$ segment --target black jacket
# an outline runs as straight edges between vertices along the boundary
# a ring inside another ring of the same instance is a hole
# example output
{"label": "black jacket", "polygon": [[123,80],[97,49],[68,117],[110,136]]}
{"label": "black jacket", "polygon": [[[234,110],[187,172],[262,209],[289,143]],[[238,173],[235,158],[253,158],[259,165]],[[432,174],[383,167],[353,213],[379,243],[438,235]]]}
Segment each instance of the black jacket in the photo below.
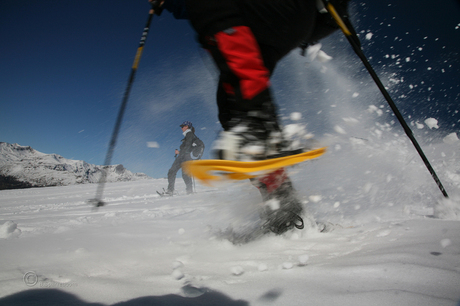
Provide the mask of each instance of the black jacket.
{"label": "black jacket", "polygon": [[193,148],[192,144],[196,136],[194,134],[191,130],[186,130],[188,131],[184,132],[185,136],[181,141],[182,142],[179,149],[179,154],[177,158],[181,159],[182,160],[190,160],[191,158],[190,153],[192,152]]}
{"label": "black jacket", "polygon": [[[253,31],[259,43],[269,45],[278,49],[282,56],[298,46],[316,42],[334,32],[338,27],[335,22],[329,14],[320,14],[316,7],[316,0],[197,0],[165,0],[164,8],[172,13],[176,19],[190,19],[194,27],[200,36],[212,35],[233,26],[244,25],[249,26]],[[341,15],[346,14],[349,0],[336,0]]]}

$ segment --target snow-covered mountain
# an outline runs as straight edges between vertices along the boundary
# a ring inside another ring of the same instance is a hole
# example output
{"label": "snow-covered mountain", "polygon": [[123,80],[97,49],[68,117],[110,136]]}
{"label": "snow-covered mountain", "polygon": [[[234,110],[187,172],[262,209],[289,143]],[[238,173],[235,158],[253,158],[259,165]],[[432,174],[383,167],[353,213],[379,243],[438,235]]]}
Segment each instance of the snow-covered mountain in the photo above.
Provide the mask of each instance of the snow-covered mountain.
{"label": "snow-covered mountain", "polygon": [[103,170],[107,171],[107,182],[129,181],[150,178],[142,173],[134,173],[124,168],[122,164],[117,165],[103,166],[89,164],[84,161],[67,159],[57,154],[46,154],[35,150],[29,146],[22,146],[18,144],[11,144],[0,141],[0,189],[6,189],[32,187],[59,186],[63,186],[76,184],[95,183],[99,181]]}

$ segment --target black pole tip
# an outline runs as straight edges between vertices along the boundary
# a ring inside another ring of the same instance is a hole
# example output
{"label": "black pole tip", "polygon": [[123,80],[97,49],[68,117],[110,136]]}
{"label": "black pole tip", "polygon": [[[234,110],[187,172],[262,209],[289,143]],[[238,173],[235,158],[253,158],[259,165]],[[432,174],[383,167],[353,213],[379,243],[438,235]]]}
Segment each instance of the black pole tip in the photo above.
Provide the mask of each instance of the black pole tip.
{"label": "black pole tip", "polygon": [[97,199],[92,199],[88,200],[89,203],[90,204],[97,208],[98,207],[105,206],[105,202],[101,200]]}

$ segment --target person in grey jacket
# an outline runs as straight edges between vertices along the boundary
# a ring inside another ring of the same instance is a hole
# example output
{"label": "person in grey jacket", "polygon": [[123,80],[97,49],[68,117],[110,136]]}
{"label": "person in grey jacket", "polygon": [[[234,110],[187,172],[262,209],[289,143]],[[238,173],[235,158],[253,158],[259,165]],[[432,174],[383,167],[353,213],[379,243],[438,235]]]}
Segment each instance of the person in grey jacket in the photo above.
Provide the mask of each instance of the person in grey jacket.
{"label": "person in grey jacket", "polygon": [[[182,130],[184,137],[180,146],[179,150],[175,149],[175,160],[168,172],[168,186],[165,192],[166,195],[172,195],[174,191],[176,176],[177,172],[181,169],[183,162],[191,160],[191,153],[193,149],[193,142],[196,136],[194,134],[194,127],[190,121],[184,121],[180,126]],[[187,194],[193,193],[192,181],[191,177],[187,175],[182,171],[182,177],[184,181],[186,186],[186,190]]]}

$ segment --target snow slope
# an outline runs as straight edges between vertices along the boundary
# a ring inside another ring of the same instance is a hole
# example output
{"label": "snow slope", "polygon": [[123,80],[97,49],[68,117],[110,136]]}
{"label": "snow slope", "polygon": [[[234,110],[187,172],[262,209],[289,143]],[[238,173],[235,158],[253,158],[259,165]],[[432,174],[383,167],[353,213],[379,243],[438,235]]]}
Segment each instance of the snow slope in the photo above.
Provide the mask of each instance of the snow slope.
{"label": "snow slope", "polygon": [[[103,200],[109,204],[95,211],[85,202],[95,195],[96,185],[84,185],[0,191],[1,240],[0,305],[392,305],[460,305],[460,226],[458,142],[452,144],[440,143],[431,149],[443,158],[431,157],[451,196],[450,200],[444,199],[429,175],[402,138],[378,148],[369,141],[361,142],[335,136],[334,143],[324,157],[290,170],[297,189],[306,206],[315,219],[338,224],[332,232],[320,233],[310,228],[280,236],[269,235],[246,244],[234,245],[221,234],[231,227],[237,233],[257,224],[258,192],[247,182],[234,183],[212,188],[197,184],[197,194],[162,198],[155,193],[168,183],[163,179],[110,183],[106,185]],[[182,180],[178,177],[177,190],[185,190]]]}

